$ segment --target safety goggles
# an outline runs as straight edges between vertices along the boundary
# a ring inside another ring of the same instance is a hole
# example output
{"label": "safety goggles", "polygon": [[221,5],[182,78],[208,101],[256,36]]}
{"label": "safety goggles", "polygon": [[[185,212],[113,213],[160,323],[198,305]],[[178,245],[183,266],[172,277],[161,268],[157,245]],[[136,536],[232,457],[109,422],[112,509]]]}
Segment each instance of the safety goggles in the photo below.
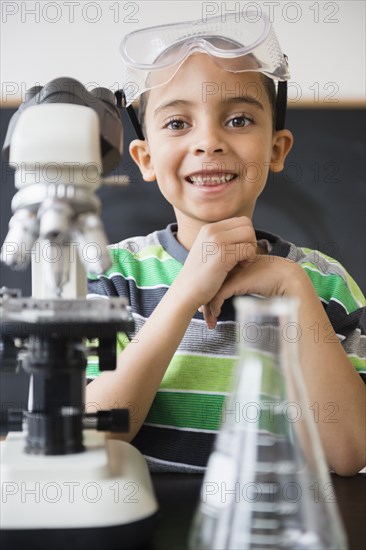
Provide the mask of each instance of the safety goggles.
{"label": "safety goggles", "polygon": [[191,54],[199,52],[208,54],[218,66],[225,70],[236,73],[252,71],[261,73],[278,82],[277,103],[277,118],[276,129],[284,128],[284,117],[287,99],[287,87],[286,82],[289,78],[287,59],[282,52],[274,31],[266,14],[248,11],[244,13],[232,13],[225,16],[213,17],[202,20],[190,21],[147,28],[129,33],[121,40],[120,51],[123,62],[123,92],[126,106],[131,115],[131,105],[142,93],[163,85],[171,80],[184,62]]}

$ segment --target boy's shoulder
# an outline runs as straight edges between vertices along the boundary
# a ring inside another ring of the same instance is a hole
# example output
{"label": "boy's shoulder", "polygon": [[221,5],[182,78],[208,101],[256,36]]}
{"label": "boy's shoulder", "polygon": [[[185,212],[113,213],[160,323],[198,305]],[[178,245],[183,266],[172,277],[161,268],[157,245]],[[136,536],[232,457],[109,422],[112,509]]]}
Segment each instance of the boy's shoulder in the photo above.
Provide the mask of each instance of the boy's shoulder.
{"label": "boy's shoulder", "polygon": [[324,294],[324,301],[329,300],[332,294],[337,297],[343,302],[347,309],[353,310],[359,308],[365,307],[365,297],[358,285],[350,274],[340,261],[332,257],[317,249],[312,249],[308,247],[292,245],[289,253],[288,258],[299,263],[309,276],[313,284],[316,289],[322,289]]}
{"label": "boy's shoulder", "polygon": [[143,260],[154,257],[161,260],[169,256],[160,240],[160,234],[167,230],[157,230],[147,235],[141,236],[135,236],[123,239],[119,242],[109,245],[109,250],[113,260],[122,263],[127,260]]}
{"label": "boy's shoulder", "polygon": [[104,273],[100,275],[88,274],[88,285],[89,295],[127,296],[131,300],[132,296],[142,292],[146,295],[151,292],[160,292],[160,288],[166,289],[172,283],[182,267],[181,263],[164,248],[163,237],[167,231],[172,234],[169,228],[151,233],[145,236],[136,236],[124,239],[117,243],[108,246],[112,262],[111,267]]}
{"label": "boy's shoulder", "polygon": [[269,244],[269,253],[273,255],[279,256],[299,264],[305,271],[311,280],[316,291],[323,304],[328,307],[332,302],[332,307],[337,308],[337,316],[342,317],[365,307],[365,299],[364,295],[355,281],[344,266],[336,259],[319,250],[304,246],[297,245],[278,236],[273,234],[260,231],[256,231],[257,235],[257,239],[262,239]]}
{"label": "boy's shoulder", "polygon": [[110,251],[117,250],[136,250],[137,248],[140,250],[150,246],[155,246],[159,244],[157,236],[158,231],[155,231],[147,235],[132,236],[127,238],[125,238],[118,242],[109,245],[108,247]]}
{"label": "boy's shoulder", "polygon": [[111,268],[100,277],[116,280],[122,278],[130,281],[134,280],[138,287],[151,288],[161,284],[169,286],[179,272],[182,267],[182,263],[175,256],[166,244],[170,238],[174,239],[171,227],[169,225],[167,228],[155,231],[145,236],[135,236],[124,239],[119,242],[109,246],[109,250],[112,262]]}

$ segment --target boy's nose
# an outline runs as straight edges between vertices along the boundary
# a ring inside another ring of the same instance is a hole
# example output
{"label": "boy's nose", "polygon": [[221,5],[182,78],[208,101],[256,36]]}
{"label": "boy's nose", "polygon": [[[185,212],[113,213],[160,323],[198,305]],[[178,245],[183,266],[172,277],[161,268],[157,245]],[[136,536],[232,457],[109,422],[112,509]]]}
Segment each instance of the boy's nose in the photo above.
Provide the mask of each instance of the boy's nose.
{"label": "boy's nose", "polygon": [[218,154],[223,154],[226,150],[226,146],[220,132],[213,128],[207,125],[207,126],[199,131],[197,131],[195,136],[192,136],[191,152],[196,155],[209,154],[207,155]]}

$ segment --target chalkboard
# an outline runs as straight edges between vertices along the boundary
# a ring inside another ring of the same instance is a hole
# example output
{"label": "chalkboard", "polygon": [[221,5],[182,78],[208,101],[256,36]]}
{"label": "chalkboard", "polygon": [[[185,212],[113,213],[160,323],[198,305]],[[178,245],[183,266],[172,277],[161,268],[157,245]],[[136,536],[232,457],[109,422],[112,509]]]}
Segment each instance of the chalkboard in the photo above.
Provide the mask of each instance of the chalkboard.
{"label": "chalkboard", "polygon": [[[284,172],[270,177],[266,187],[257,204],[254,223],[257,227],[274,232],[298,244],[321,250],[339,260],[352,275],[365,294],[366,284],[365,207],[366,203],[364,154],[365,148],[365,111],[359,109],[307,110],[290,110],[288,114],[288,126],[295,136],[295,145],[289,156]],[[127,151],[130,140],[135,137],[129,121],[123,118],[125,133],[125,154],[115,174],[129,174],[130,186],[120,187],[104,187],[97,191],[103,206],[103,219],[110,242],[116,242],[124,238],[144,234],[164,227],[174,219],[173,210],[160,194],[156,184],[143,182]],[[0,400],[3,408],[26,405],[28,391],[28,375],[22,372],[18,374],[0,372]],[[1,201],[0,242],[4,241],[10,216],[10,204],[15,191],[13,173],[2,160],[0,193]],[[24,296],[31,295],[30,268],[23,272],[15,272],[0,264],[0,284],[13,288],[21,288]],[[1,114],[1,143],[3,143],[7,127],[14,110],[2,109]]]}

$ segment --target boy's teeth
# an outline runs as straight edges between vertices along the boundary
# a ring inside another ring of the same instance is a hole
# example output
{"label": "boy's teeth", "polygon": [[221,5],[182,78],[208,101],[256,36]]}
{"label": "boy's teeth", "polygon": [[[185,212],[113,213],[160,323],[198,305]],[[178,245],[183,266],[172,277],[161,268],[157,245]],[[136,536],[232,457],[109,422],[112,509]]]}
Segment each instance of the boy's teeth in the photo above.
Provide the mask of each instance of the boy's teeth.
{"label": "boy's teeth", "polygon": [[209,175],[201,176],[190,176],[190,180],[192,184],[199,185],[218,185],[232,180],[235,176],[234,174],[224,174],[220,176],[207,176]]}

